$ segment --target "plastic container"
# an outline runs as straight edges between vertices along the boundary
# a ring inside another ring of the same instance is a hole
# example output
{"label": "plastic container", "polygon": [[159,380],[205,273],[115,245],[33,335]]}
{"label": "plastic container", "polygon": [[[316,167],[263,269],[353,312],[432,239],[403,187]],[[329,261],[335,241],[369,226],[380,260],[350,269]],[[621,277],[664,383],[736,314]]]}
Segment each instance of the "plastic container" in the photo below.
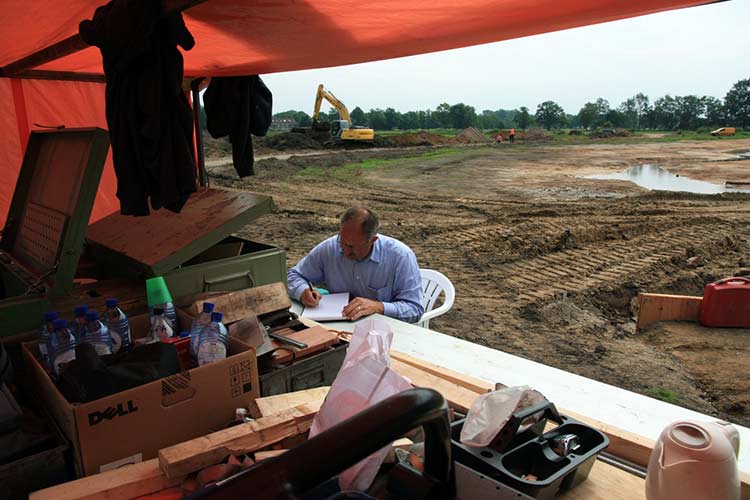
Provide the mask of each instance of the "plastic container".
{"label": "plastic container", "polygon": [[190,352],[193,357],[197,357],[197,349],[201,332],[211,324],[211,315],[214,309],[214,303],[204,302],[202,311],[192,322],[190,333]]}
{"label": "plastic container", "polygon": [[146,280],[147,301],[149,306],[153,309],[162,308],[164,315],[170,320],[173,330],[176,326],[176,311],[172,302],[172,297],[163,277],[159,276]]}
{"label": "plastic container", "polygon": [[222,313],[214,311],[211,315],[211,323],[205,328],[202,331],[199,338],[197,350],[197,357],[198,365],[201,366],[226,358],[228,343],[228,333],[226,327],[221,323],[222,319]]}
{"label": "plastic container", "polygon": [[128,318],[123,311],[119,308],[117,298],[110,298],[106,300],[106,311],[105,313],[107,326],[112,340],[112,352],[116,353],[122,350],[125,352],[131,350],[132,346],[132,337]]}
{"label": "plastic container", "polygon": [[726,422],[702,422],[686,420],[672,423],[663,430],[650,455],[645,486],[646,498],[650,500],[692,499],[737,500],[741,499],[740,478],[737,463],[737,456],[739,448],[739,434],[736,428]]}
{"label": "plastic container", "polygon": [[706,285],[700,311],[700,323],[705,326],[714,327],[750,327],[750,278],[742,277],[730,277]]}
{"label": "plastic container", "polygon": [[[571,418],[558,414],[551,403],[546,401],[515,413],[508,425],[515,424],[512,440],[506,442],[508,447],[500,451],[492,447],[471,447],[460,443],[460,434],[465,418],[451,424],[451,442],[454,459],[463,465],[485,476],[502,483],[533,498],[548,500],[554,498],[557,492],[572,489],[587,478],[599,452],[608,446],[609,440],[603,433]],[[516,434],[519,424],[527,417],[549,408],[559,426],[546,433],[542,433],[546,422],[546,417],[524,433]],[[576,446],[561,450],[559,444],[567,436],[575,436]]]}
{"label": "plastic container", "polygon": [[86,314],[89,308],[88,305],[79,305],[74,308],[74,316],[73,325],[71,325],[70,330],[74,337],[78,337],[85,332],[86,328]]}
{"label": "plastic container", "polygon": [[[53,324],[54,330],[49,340],[48,349],[48,354],[50,362],[50,369],[55,375],[59,375],[61,365],[69,362],[75,359],[76,338],[72,334],[65,319],[56,319]],[[70,326],[75,327],[75,323],[71,321]]]}
{"label": "plastic container", "polygon": [[78,336],[78,343],[87,343],[92,345],[99,356],[112,354],[112,339],[109,333],[109,329],[99,319],[98,312],[91,310],[86,313],[86,329]]}
{"label": "plastic container", "polygon": [[54,329],[54,322],[58,317],[58,313],[54,311],[49,311],[44,313],[44,320],[40,329],[39,348],[41,359],[45,366],[49,366],[48,346],[50,337]]}
{"label": "plastic container", "polygon": [[153,310],[153,314],[150,319],[151,323],[151,335],[154,342],[164,342],[173,337],[174,333],[171,321],[164,315],[164,310],[158,307]]}

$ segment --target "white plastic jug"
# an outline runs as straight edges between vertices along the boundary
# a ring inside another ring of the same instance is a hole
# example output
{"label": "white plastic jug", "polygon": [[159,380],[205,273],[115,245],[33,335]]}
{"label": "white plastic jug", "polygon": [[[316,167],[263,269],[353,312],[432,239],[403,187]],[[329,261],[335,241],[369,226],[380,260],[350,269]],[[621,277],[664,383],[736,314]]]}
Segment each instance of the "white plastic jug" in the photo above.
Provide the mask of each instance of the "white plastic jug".
{"label": "white plastic jug", "polygon": [[687,420],[672,423],[663,430],[650,456],[646,481],[646,500],[740,500],[740,480],[737,462],[737,456],[739,449],[739,434],[736,428],[727,422],[702,422]]}

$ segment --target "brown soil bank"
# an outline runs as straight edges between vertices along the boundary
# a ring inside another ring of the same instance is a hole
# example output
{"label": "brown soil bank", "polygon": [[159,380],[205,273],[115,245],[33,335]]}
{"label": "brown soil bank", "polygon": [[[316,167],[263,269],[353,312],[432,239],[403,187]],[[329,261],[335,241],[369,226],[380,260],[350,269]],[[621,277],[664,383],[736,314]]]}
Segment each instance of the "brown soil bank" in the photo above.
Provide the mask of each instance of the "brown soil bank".
{"label": "brown soil bank", "polygon": [[[649,192],[627,182],[581,180],[578,175],[619,171],[643,163],[659,164],[681,175],[718,183],[728,179],[750,179],[747,161],[730,161],[737,150],[750,151],[750,140],[644,144],[601,144],[582,146],[473,146],[451,153],[418,156],[432,148],[402,152],[410,157],[383,163],[383,167],[337,170],[337,166],[363,159],[398,156],[392,151],[349,152],[262,160],[256,164],[259,176],[239,181],[230,166],[212,167],[213,183],[272,195],[279,210],[241,231],[243,236],[286,248],[291,266],[314,245],[337,230],[337,218],[351,203],[370,206],[381,215],[383,233],[399,238],[414,248],[421,266],[440,270],[452,279],[458,295],[451,311],[430,323],[435,330],[527,358],[750,426],[750,403],[745,385],[732,383],[746,373],[745,364],[713,362],[727,352],[745,352],[750,346],[750,336],[737,334],[722,345],[715,335],[705,336],[698,331],[682,339],[668,329],[635,333],[635,298],[640,291],[701,295],[705,283],[726,276],[750,273],[750,194],[699,195],[683,193]],[[318,167],[318,175],[297,175],[304,167]]]}

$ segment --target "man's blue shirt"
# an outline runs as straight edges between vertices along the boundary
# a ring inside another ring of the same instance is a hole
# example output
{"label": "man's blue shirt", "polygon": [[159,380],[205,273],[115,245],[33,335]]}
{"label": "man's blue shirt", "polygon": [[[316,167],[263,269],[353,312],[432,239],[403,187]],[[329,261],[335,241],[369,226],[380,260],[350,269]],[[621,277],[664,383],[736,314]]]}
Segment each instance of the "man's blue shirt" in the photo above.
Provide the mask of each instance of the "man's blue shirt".
{"label": "man's blue shirt", "polygon": [[339,244],[337,236],[330,237],[319,244],[306,256],[287,272],[289,295],[298,300],[310,281],[317,284],[325,283],[330,293],[349,292],[350,298],[361,297],[376,300],[384,304],[384,315],[413,323],[420,319],[424,311],[422,304],[421,279],[415,254],[408,246],[393,238],[379,234],[369,256],[361,261],[346,258]]}

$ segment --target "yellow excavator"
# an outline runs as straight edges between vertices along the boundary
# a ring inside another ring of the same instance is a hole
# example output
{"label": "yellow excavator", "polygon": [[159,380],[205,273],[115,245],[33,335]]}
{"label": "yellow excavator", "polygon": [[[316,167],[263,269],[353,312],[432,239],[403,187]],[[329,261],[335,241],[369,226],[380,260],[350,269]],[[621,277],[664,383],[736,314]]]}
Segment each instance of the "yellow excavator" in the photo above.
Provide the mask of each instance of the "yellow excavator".
{"label": "yellow excavator", "polygon": [[[323,84],[320,84],[317,91],[314,111],[312,117],[312,127],[313,131],[330,130],[331,137],[336,141],[353,141],[372,142],[374,139],[374,130],[370,128],[352,126],[349,112],[345,105],[329,91],[324,88]],[[340,119],[330,123],[319,121],[320,110],[323,99],[327,101],[338,111]]]}

